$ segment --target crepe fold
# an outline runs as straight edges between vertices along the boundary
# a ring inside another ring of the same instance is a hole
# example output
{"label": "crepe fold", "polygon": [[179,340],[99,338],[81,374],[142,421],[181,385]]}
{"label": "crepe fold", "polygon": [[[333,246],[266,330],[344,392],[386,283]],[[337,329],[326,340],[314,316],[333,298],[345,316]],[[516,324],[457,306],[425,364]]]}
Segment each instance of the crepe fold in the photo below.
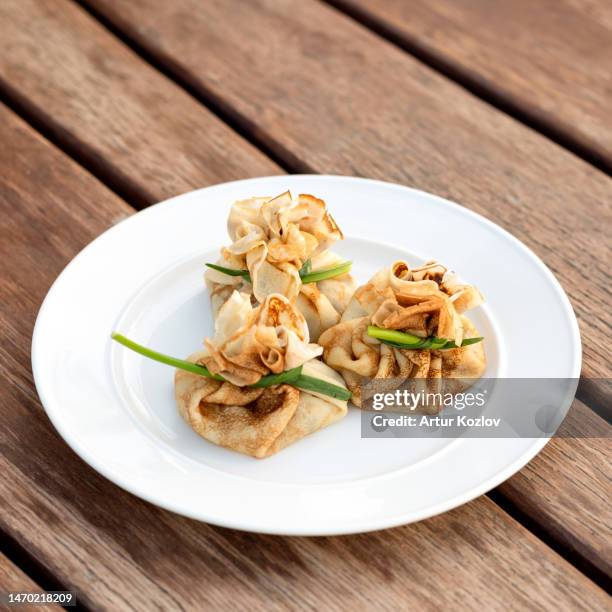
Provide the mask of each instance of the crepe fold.
{"label": "crepe fold", "polygon": [[[175,375],[175,396],[179,412],[188,425],[198,434],[212,443],[258,458],[268,457],[306,436],[342,419],[347,414],[347,402],[318,394],[304,391],[285,384],[265,388],[239,387],[227,382],[221,382],[178,369]],[[305,365],[303,372],[340,386],[345,387],[341,376],[322,362],[314,360]],[[202,364],[202,352],[190,356],[188,360]]]}
{"label": "crepe fold", "polygon": [[[325,331],[317,341],[324,348],[323,359],[330,366],[341,373],[353,395],[352,402],[361,407],[361,385],[367,379],[429,379],[433,381],[448,378],[463,379],[467,381],[481,377],[486,365],[486,361],[482,342],[462,347],[458,345],[465,339],[479,336],[472,322],[462,313],[484,302],[477,288],[462,283],[441,264],[430,262],[412,270],[405,261],[396,261],[391,266],[380,271],[367,283],[356,290],[341,318],[341,322]],[[432,336],[454,341],[458,348],[438,350],[399,349],[380,342],[366,333],[368,325],[400,331],[424,338]]]}
{"label": "crepe fold", "polygon": [[342,376],[315,358],[322,353],[322,348],[309,342],[308,329],[304,317],[283,295],[269,295],[259,307],[253,307],[249,295],[234,292],[220,309],[213,338],[205,340],[205,349],[190,356],[188,360],[206,366],[212,373],[222,375],[227,381],[220,381],[177,369],[175,376],[175,395],[179,413],[197,434],[214,443],[257,458],[268,457],[303,437],[339,420],[347,414],[347,402],[285,384],[262,388],[249,387],[263,376],[302,366],[302,373],[346,388]]}
{"label": "crepe fold", "polygon": [[330,252],[329,247],[344,236],[328,211],[324,201],[311,195],[300,194],[295,200],[288,191],[273,198],[252,198],[235,202],[231,209],[228,220],[228,233],[233,243],[222,249],[217,265],[238,270],[249,270],[250,283],[240,276],[232,276],[210,269],[206,271],[205,280],[210,293],[214,318],[234,290],[251,294],[254,302],[263,302],[268,294],[279,293],[292,301],[298,299],[298,308],[306,315],[312,339],[316,340],[321,331],[338,322],[355,287],[353,278],[349,273],[324,281],[303,285],[299,273],[306,261],[310,260],[312,272],[333,268],[344,261],[338,256]]}
{"label": "crepe fold", "polygon": [[200,362],[208,368],[212,373],[220,375],[233,384],[241,386],[255,384],[261,377],[271,373],[276,374],[295,368],[318,356],[323,352],[319,345],[309,342],[309,331],[304,317],[287,298],[279,294],[268,295],[260,306],[253,307],[249,294],[234,291],[222,307],[215,322],[215,332],[213,337],[204,341],[205,349],[200,356]]}

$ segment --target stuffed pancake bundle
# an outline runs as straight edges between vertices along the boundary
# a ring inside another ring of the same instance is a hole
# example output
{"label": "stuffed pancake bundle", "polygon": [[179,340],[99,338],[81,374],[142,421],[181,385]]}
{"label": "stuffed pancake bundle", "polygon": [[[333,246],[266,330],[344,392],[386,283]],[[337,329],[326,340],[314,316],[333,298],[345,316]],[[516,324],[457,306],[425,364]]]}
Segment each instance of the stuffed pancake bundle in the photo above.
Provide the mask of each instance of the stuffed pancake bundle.
{"label": "stuffed pancake bundle", "polygon": [[483,347],[475,327],[462,313],[483,303],[482,295],[473,286],[462,284],[442,265],[432,262],[411,270],[406,262],[398,261],[379,272],[366,284],[357,289],[344,312],[340,323],[325,331],[318,340],[324,349],[323,359],[330,366],[340,372],[352,393],[352,402],[361,407],[361,384],[369,379],[476,379],[483,375],[486,363]]}
{"label": "stuffed pancake bundle", "polygon": [[[217,316],[221,307],[235,290],[250,294],[253,303],[262,303],[269,294],[278,293],[295,303],[306,319],[312,339],[316,341],[320,333],[338,322],[354,290],[354,281],[342,259],[329,250],[333,243],[344,238],[342,233],[329,213],[323,200],[310,195],[301,194],[296,198],[286,191],[275,198],[254,198],[238,201],[232,206],[228,220],[228,233],[233,243],[221,249],[221,257],[206,273],[205,278],[211,297],[213,317]],[[322,272],[336,272],[330,276]]]}
{"label": "stuffed pancake bundle", "polygon": [[[287,298],[279,294],[268,295],[258,307],[252,307],[250,294],[234,291],[220,308],[216,319],[214,337],[205,341],[205,349],[189,356],[189,361],[205,367],[216,379],[180,369],[175,374],[175,395],[180,414],[199,435],[214,443],[257,458],[268,457],[303,437],[337,421],[346,415],[348,393],[341,376],[316,358],[322,351],[322,347],[309,342],[309,331],[304,317]],[[340,391],[343,399],[327,394],[330,387]],[[280,376],[281,383],[268,385],[266,379],[275,381],[274,375]],[[282,382],[282,376],[287,376],[287,382]],[[299,369],[299,377],[292,376]]]}

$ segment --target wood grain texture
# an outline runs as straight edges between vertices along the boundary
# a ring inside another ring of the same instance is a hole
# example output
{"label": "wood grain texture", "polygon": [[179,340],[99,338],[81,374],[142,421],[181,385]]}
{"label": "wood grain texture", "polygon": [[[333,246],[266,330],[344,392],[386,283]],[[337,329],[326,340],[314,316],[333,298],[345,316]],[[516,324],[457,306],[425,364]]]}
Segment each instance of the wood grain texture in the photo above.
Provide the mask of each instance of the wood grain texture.
{"label": "wood grain texture", "polygon": [[518,509],[533,520],[550,537],[595,567],[602,575],[612,577],[612,478],[610,463],[612,447],[612,426],[596,414],[581,402],[576,399],[559,431],[559,437],[553,439],[542,452],[522,470],[499,487],[499,491]]}
{"label": "wood grain texture", "polygon": [[35,0],[7,0],[0,3],[0,21],[3,25],[3,35],[0,41],[0,84],[30,113],[47,126],[54,137],[72,150],[112,184],[117,183],[145,205],[209,184],[260,175],[277,174],[280,169],[258,150],[240,137],[203,106],[137,56],[72,2],[42,2]]}
{"label": "wood grain texture", "polygon": [[608,0],[520,0],[504,1],[476,0],[335,0],[335,4],[345,8],[381,27],[395,37],[426,53],[459,74],[563,135],[600,158],[608,169],[612,170],[612,5]]}
{"label": "wood grain texture", "polygon": [[[525,242],[552,268],[570,296],[580,320],[584,351],[583,374],[590,379],[610,377],[610,347],[606,340],[611,324],[608,262],[612,259],[608,233],[612,218],[612,181],[600,171],[487,105],[332,8],[313,0],[227,0],[202,3],[198,0],[86,0],[194,88],[223,100],[241,122],[256,124],[259,136],[281,155],[287,151],[305,167],[323,173],[355,174],[399,182],[450,198],[494,220]],[[602,387],[594,380],[584,387],[604,401]],[[537,334],[537,317],[532,323]]]}
{"label": "wood grain texture", "polygon": [[[44,592],[44,590],[9,559],[0,553],[0,593],[15,592]],[[43,612],[48,611],[59,612],[63,608],[52,604],[44,605],[22,605],[5,608],[8,610],[17,610],[20,612],[30,612],[34,611]]]}
{"label": "wood grain texture", "polygon": [[0,525],[70,588],[76,589],[79,601],[98,609],[280,609],[395,609],[485,608],[604,609],[609,602],[605,593],[485,497],[449,513],[418,524],[366,535],[328,538],[286,538],[248,534],[204,525],[164,511],[123,492],[88,467],[65,446],[43,413],[35,391],[30,370],[29,343],[37,307],[57,272],[85,243],[132,210],[69,159],[40,138],[10,112],[0,106],[0,140],[8,145],[0,149],[0,212],[5,220],[0,229],[0,330],[0,373],[7,382],[0,387],[0,414],[4,423],[0,431],[0,498],[3,502]]}

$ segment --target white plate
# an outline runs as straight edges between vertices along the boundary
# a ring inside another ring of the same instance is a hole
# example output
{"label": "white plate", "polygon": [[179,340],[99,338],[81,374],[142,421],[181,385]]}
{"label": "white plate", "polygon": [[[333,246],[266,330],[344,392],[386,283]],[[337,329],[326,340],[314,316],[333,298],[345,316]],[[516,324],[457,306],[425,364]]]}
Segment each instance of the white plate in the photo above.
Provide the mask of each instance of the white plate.
{"label": "white plate", "polygon": [[[214,260],[220,246],[227,243],[226,218],[231,202],[254,195],[274,195],[288,188],[324,198],[347,238],[337,250],[355,263],[353,269],[359,284],[400,256],[416,263],[434,257],[480,288],[488,303],[469,314],[486,339],[489,377],[577,378],[580,372],[581,350],[577,323],[566,295],[545,265],[516,238],[482,217],[444,199],[401,186],[357,178],[309,175],[268,177],[223,184],[189,193],[149,208],[112,227],[81,252],[58,277],[42,305],[34,331],[32,357],[36,386],[48,416],[67,443],[91,466],[119,486],[155,504],[192,518],[234,528],[277,534],[324,535],[367,531],[416,521],[447,510],[481,495],[519,470],[545,445],[547,439],[361,439],[359,411],[353,408],[343,421],[304,439],[269,459],[257,460],[211,445],[191,431],[177,413],[173,396],[173,370],[134,354],[108,339],[113,328],[142,343],[180,357],[192,353],[212,330],[208,297],[203,286],[204,262]],[[534,350],[533,337],[547,338]]]}

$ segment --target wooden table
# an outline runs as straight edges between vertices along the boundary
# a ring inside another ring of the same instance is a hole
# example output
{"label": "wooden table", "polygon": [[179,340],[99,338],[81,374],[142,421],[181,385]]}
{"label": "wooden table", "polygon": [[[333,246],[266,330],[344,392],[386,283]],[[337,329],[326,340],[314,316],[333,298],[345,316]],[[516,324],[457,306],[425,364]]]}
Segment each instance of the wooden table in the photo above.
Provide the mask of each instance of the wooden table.
{"label": "wooden table", "polygon": [[[611,538],[610,427],[602,418],[611,405],[604,380],[610,377],[610,252],[612,180],[612,4],[604,0],[336,0],[326,3],[315,0],[3,0],[0,4],[0,212],[0,319],[2,323],[0,409],[2,417],[0,590],[75,589],[80,607],[107,610],[196,609],[610,609]],[[36,310],[56,275],[81,248],[112,224],[155,202],[198,187],[238,178],[286,172],[316,172],[360,175],[399,182],[451,198],[501,224],[530,246],[554,271],[570,297],[580,321],[584,353],[582,382],[565,427],[572,436],[553,440],[526,468],[489,494],[448,513],[416,524],[366,535],[319,538],[289,538],[254,535],[201,524],[161,510],[115,487],[82,462],[61,440],[44,414],[33,385],[29,350]]]}

